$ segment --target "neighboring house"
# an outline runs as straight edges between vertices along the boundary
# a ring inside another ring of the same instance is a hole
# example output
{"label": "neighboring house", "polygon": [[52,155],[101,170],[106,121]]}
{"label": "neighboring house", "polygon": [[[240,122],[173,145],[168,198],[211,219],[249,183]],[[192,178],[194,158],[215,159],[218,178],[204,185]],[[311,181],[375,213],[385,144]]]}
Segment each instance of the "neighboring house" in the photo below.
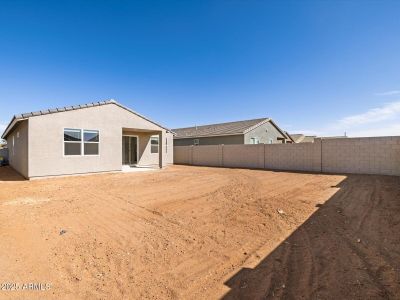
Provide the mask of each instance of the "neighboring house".
{"label": "neighboring house", "polygon": [[161,168],[166,165],[173,163],[173,133],[168,129],[156,123],[120,104],[112,100],[23,114],[14,116],[1,137],[7,140],[9,151],[9,163],[17,171],[27,178],[112,171],[121,171],[124,166],[157,166]]}
{"label": "neighboring house", "polygon": [[261,118],[257,119],[216,124],[197,126],[185,128],[180,128],[171,130],[175,133],[174,140],[174,146],[198,145],[241,144],[257,144],[262,143],[266,144],[281,143],[291,143],[294,141],[269,118]]}
{"label": "neighboring house", "polygon": [[313,143],[316,136],[306,136],[303,134],[290,134],[295,144],[296,143]]}
{"label": "neighboring house", "polygon": [[347,136],[330,136],[326,137],[310,136],[306,136],[303,134],[290,134],[295,144],[296,143],[313,143],[315,138],[326,139],[345,138],[347,138]]}

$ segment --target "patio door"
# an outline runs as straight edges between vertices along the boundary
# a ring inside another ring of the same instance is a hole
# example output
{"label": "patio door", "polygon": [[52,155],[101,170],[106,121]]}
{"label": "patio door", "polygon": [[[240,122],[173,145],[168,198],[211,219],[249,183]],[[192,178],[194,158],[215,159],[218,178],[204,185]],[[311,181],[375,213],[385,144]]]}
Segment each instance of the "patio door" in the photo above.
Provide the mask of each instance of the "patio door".
{"label": "patio door", "polygon": [[123,136],[122,139],[122,164],[125,165],[136,165],[138,162],[138,137],[136,136]]}

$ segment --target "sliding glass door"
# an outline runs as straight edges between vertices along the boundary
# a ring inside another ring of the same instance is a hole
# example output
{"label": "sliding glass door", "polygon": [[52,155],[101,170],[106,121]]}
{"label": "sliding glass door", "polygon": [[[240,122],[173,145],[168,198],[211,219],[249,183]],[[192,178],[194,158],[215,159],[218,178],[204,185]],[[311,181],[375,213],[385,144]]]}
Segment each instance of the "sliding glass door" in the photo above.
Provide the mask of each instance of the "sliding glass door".
{"label": "sliding glass door", "polygon": [[136,136],[123,136],[122,139],[122,164],[125,165],[134,165],[138,163],[138,137]]}

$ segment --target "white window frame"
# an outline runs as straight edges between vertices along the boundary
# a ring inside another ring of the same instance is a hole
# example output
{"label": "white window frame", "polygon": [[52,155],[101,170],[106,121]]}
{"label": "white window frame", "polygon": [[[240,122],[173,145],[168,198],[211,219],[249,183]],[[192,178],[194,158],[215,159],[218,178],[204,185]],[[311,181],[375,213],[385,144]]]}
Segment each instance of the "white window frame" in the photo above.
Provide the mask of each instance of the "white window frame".
{"label": "white window frame", "polygon": [[[160,152],[160,140],[159,135],[152,135],[150,138],[150,154],[159,154]],[[153,144],[151,143],[153,138],[157,138],[158,143],[157,147],[158,145],[157,151],[156,153],[152,152],[152,150]]]}
{"label": "white window frame", "polygon": [[196,146],[200,145],[200,143],[199,139],[194,139],[193,142],[194,145]]}
{"label": "white window frame", "polygon": [[[136,165],[140,164],[139,163],[139,148],[140,150],[139,143],[139,137],[138,135],[124,134],[121,136],[125,137],[123,136],[130,137],[136,137],[137,139],[136,151],[137,153],[137,161]],[[100,142],[100,139],[99,140]]]}
{"label": "white window frame", "polygon": [[[100,156],[101,146],[100,148],[101,136],[101,131],[97,129],[86,129],[82,128],[64,127],[62,133],[62,144],[63,142],[62,150],[62,156],[66,158],[81,157],[85,156],[89,157],[93,157]],[[79,142],[81,145],[80,144],[81,154],[79,155],[65,155],[65,143],[78,143],[77,141],[64,141],[64,134],[65,130],[68,130],[75,131],[73,130],[80,131],[81,135],[81,141]],[[84,152],[84,143],[85,145],[84,138],[84,133],[85,131],[94,132],[92,131],[97,131],[99,136],[99,142],[86,142],[89,143],[98,143],[98,154],[89,154],[85,155]]]}
{"label": "white window frame", "polygon": [[252,141],[251,144],[259,144],[260,142],[258,137],[252,137],[250,140]]}
{"label": "white window frame", "polygon": [[[94,130],[84,129],[82,133],[82,152],[83,150],[82,155],[85,156],[99,156],[100,154],[100,131],[98,130]],[[85,154],[84,151],[84,145],[86,144],[98,144],[98,154]],[[85,132],[97,132],[98,134],[98,142],[89,142],[84,140],[84,136]]]}

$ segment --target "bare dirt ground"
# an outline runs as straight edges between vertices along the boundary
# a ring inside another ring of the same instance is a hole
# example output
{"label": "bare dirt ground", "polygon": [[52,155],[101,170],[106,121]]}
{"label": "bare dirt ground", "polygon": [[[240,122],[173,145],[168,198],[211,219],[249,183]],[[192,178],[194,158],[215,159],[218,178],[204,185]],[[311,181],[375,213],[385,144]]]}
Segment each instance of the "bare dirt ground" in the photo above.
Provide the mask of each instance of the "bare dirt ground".
{"label": "bare dirt ground", "polygon": [[48,291],[18,291],[0,290],[0,298],[41,299],[47,298],[62,299],[166,299],[170,298],[193,299],[257,299],[274,298],[297,299],[400,299],[400,178],[387,176],[335,175],[307,174],[250,170],[173,166],[162,171],[121,174],[111,174],[23,181],[8,168],[0,168],[0,283],[52,283]]}

